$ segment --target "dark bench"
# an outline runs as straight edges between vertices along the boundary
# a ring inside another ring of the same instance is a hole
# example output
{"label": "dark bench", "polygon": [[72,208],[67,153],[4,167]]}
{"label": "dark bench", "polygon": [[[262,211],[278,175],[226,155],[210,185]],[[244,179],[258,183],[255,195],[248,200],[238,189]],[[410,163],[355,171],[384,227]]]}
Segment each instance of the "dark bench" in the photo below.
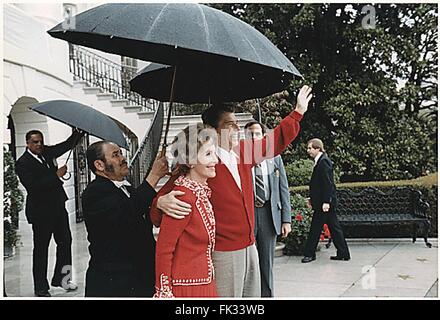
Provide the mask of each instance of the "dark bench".
{"label": "dark bench", "polygon": [[[423,229],[423,236],[426,246],[430,248],[431,246],[427,239],[430,226],[430,219],[426,212],[429,207],[428,203],[422,200],[422,195],[420,191],[406,187],[396,187],[385,193],[373,187],[369,187],[357,193],[350,190],[343,189],[337,190],[338,203],[337,212],[338,219],[343,227],[346,226],[369,225],[373,226],[384,225],[394,225],[413,224],[412,234],[413,242],[417,241],[416,240],[419,228]],[[326,246],[329,247],[331,239]]]}

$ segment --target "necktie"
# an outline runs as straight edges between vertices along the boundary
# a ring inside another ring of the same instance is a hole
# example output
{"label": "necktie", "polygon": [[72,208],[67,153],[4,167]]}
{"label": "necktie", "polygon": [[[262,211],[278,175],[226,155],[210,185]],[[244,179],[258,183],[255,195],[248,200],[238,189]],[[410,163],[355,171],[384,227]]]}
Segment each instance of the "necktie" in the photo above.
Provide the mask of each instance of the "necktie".
{"label": "necktie", "polygon": [[41,160],[41,161],[43,164],[44,165],[47,167],[49,167],[48,163],[45,161],[44,157],[40,154],[36,156]]}
{"label": "necktie", "polygon": [[259,164],[255,166],[255,189],[256,201],[260,203],[260,204],[264,204],[266,201],[266,192],[263,178],[263,174],[261,166],[261,164]]}

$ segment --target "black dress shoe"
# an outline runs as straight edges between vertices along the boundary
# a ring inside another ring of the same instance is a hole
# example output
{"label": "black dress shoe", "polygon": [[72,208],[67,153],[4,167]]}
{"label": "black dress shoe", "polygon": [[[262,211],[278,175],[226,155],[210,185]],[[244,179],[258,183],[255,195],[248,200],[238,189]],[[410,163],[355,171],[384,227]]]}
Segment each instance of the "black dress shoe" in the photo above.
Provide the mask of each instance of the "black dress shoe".
{"label": "black dress shoe", "polygon": [[301,261],[303,263],[308,263],[313,261],[316,260],[316,257],[309,257],[305,256]]}
{"label": "black dress shoe", "polygon": [[335,256],[331,256],[330,259],[332,260],[345,261],[349,261],[350,259],[350,257],[337,256],[337,255]]}
{"label": "black dress shoe", "polygon": [[66,290],[67,291],[74,291],[78,289],[78,287],[74,282],[70,281],[68,281],[68,282],[64,284],[59,283],[55,283],[53,282],[50,284],[54,287],[60,287]]}
{"label": "black dress shoe", "polygon": [[36,290],[34,293],[36,297],[51,297],[51,295],[48,290]]}

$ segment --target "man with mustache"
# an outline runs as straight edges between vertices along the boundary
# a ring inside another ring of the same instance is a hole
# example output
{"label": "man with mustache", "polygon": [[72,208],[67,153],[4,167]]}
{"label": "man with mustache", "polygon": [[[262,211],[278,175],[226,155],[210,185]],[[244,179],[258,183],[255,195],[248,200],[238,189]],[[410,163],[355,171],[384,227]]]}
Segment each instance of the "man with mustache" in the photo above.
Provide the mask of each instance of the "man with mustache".
{"label": "man with mustache", "polygon": [[148,216],[148,209],[156,193],[154,189],[158,182],[168,171],[168,165],[165,157],[157,158],[149,174],[138,188],[133,188],[125,179],[129,172],[126,159],[117,145],[107,141],[99,141],[89,146],[87,150],[87,160],[89,168],[96,175],[96,179],[89,184],[82,195],[82,202],[85,222],[88,234],[90,259],[86,277],[85,297],[151,297],[154,292],[154,269],[155,243],[152,233],[152,225]]}

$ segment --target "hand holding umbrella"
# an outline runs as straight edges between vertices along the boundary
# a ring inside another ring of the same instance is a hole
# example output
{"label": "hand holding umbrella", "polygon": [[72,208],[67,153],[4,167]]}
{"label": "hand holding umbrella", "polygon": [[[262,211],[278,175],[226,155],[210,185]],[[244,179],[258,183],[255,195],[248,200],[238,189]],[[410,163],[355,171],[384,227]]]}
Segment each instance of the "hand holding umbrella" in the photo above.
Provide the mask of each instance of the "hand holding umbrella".
{"label": "hand holding umbrella", "polygon": [[[68,156],[64,165],[58,169],[56,173],[58,177],[66,181],[70,179],[71,177],[71,173],[67,171],[67,164],[69,160],[73,150],[78,143],[85,134],[87,132],[74,128],[73,130],[73,134],[76,134],[76,137],[72,146],[72,147],[69,152]],[[67,172],[67,177],[65,177],[65,176]]]}

